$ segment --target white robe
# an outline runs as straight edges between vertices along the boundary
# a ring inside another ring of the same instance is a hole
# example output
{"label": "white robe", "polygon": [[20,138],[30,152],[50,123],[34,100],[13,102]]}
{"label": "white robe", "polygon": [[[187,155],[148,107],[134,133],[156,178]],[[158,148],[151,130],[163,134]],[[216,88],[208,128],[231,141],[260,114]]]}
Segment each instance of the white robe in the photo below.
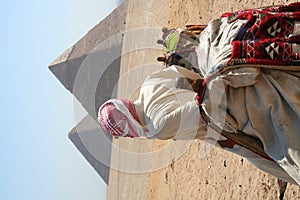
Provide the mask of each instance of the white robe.
{"label": "white robe", "polygon": [[[300,184],[300,95],[300,71],[298,66],[263,66],[246,64],[231,67],[211,77],[207,85],[207,91],[203,100],[203,107],[208,117],[219,127],[233,133],[237,131],[241,131],[247,134],[258,138],[262,141],[265,151],[289,176],[280,173],[273,169],[268,164],[264,164],[264,159],[253,158],[248,156],[250,161],[261,169],[269,172],[274,175],[290,182]],[[237,20],[233,23],[228,24],[225,18],[217,20],[214,20],[209,24],[207,29],[200,35],[200,44],[198,48],[198,57],[202,74],[207,77],[210,72],[222,65],[226,64],[229,59],[231,48],[230,43],[234,37],[237,31],[244,22],[243,20]],[[244,153],[237,153],[241,155]]]}
{"label": "white robe", "polygon": [[144,80],[140,90],[139,98],[134,103],[141,122],[149,131],[148,138],[168,139],[173,138],[187,139],[202,138],[205,133],[205,124],[203,120],[200,116],[199,109],[195,98],[196,94],[192,91],[184,89],[175,88],[175,79],[183,76],[196,79],[199,75],[181,67],[172,66],[151,74]]}
{"label": "white robe", "polygon": [[[276,132],[270,123],[281,115],[273,115],[268,112],[268,102],[261,101],[259,96],[255,96],[251,93],[247,96],[244,90],[251,91],[256,90],[244,86],[252,83],[251,87],[258,87],[256,78],[260,75],[260,69],[248,68],[249,75],[241,73],[244,76],[250,76],[246,79],[235,79],[234,74],[224,77],[229,85],[233,83],[237,86],[243,86],[236,88],[227,86],[228,91],[224,92],[225,88],[219,87],[220,83],[224,84],[224,80],[220,78],[210,83],[204,98],[203,106],[208,116],[214,117],[215,123],[228,131],[232,132],[236,129],[261,139],[269,156],[278,162],[277,163],[265,159],[249,150],[237,145],[230,149],[224,149],[247,158],[251,162],[260,169],[289,182],[297,184],[299,176],[295,163],[299,161],[299,144],[299,135],[282,132]],[[138,114],[142,124],[148,128],[149,132],[146,137],[150,138],[167,139],[173,138],[178,139],[200,139],[214,144],[220,147],[216,141],[226,139],[211,129],[206,130],[205,123],[200,115],[194,92],[175,88],[175,78],[182,76],[196,78],[195,73],[176,66],[171,66],[148,76],[141,87],[139,98],[134,102]],[[263,99],[269,99],[273,105],[273,101],[274,91],[269,91],[269,94],[263,93]],[[240,68],[236,70],[237,75],[241,75]],[[257,110],[257,102],[259,105],[260,110]],[[247,102],[246,99],[250,99],[252,103]],[[297,126],[297,121],[292,124]],[[261,130],[255,128],[261,126]],[[248,109],[253,110],[250,114]],[[277,137],[281,135],[282,140]],[[271,73],[277,73],[272,70]],[[233,77],[232,81],[228,80]]]}

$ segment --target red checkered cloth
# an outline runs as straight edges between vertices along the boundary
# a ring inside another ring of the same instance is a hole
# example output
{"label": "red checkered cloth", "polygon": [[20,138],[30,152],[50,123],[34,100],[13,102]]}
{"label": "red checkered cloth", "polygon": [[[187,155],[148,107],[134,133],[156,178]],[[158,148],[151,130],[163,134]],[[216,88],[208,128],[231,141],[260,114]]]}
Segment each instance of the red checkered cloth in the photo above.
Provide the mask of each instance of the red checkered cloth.
{"label": "red checkered cloth", "polygon": [[144,130],[140,123],[139,119],[134,106],[133,102],[126,99],[111,99],[105,103],[99,108],[98,121],[103,129],[108,135],[113,136],[135,137],[139,137],[144,135]]}

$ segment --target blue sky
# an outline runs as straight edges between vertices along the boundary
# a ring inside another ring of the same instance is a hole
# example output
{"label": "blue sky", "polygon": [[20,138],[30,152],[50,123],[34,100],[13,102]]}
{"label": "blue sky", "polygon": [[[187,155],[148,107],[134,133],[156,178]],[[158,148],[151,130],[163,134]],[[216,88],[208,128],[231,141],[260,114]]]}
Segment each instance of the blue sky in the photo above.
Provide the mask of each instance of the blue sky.
{"label": "blue sky", "polygon": [[68,48],[75,43],[114,9],[120,1],[116,0],[53,0],[39,1],[35,0],[23,1],[11,0],[2,3],[0,15],[1,27],[0,47],[1,51],[1,76],[0,80],[1,102],[0,107],[1,111],[0,142],[0,156],[1,160],[0,171],[0,199],[11,200],[82,200],[105,199],[107,189],[104,183],[67,137],[67,133],[76,125],[73,114],[73,100],[72,96],[49,71],[47,66]]}

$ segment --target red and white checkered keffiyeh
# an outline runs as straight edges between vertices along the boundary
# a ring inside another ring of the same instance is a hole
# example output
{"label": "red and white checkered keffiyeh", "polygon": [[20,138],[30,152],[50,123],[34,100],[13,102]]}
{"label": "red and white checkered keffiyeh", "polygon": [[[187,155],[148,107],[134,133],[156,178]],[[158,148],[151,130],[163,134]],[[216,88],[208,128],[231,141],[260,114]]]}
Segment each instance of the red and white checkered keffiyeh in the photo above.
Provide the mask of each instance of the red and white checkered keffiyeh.
{"label": "red and white checkered keffiyeh", "polygon": [[104,103],[99,109],[98,117],[98,121],[105,132],[109,135],[113,136],[136,137],[145,137],[145,130],[141,125],[133,103],[132,101],[125,99],[111,99]]}

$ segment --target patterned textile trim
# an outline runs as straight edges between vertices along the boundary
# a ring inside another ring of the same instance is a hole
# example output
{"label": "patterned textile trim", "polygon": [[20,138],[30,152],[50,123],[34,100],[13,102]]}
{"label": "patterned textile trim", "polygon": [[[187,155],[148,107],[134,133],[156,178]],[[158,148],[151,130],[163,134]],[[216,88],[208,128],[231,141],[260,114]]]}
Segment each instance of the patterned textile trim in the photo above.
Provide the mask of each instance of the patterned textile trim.
{"label": "patterned textile trim", "polygon": [[300,57],[299,53],[294,53],[291,45],[300,43],[300,36],[292,36],[295,22],[300,20],[300,2],[287,5],[282,5],[246,10],[240,11],[233,13],[226,13],[221,16],[223,17],[227,17],[229,22],[238,19],[249,20],[240,30],[235,38],[232,42],[232,56],[227,65],[246,64],[279,65],[285,66],[298,65],[300,64]]}

